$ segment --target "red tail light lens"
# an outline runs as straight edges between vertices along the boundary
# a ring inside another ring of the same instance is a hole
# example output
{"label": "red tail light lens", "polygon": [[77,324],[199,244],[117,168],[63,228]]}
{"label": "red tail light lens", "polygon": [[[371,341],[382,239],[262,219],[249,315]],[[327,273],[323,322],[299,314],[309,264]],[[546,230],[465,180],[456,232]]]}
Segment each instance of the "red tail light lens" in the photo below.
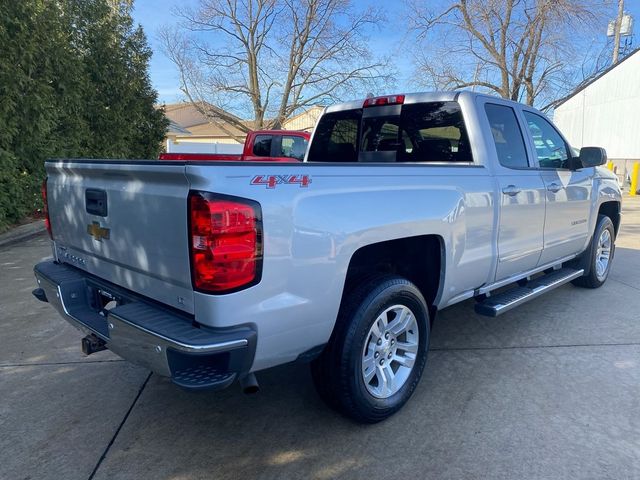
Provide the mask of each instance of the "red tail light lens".
{"label": "red tail light lens", "polygon": [[396,105],[403,104],[405,99],[405,95],[390,95],[388,96],[374,97],[366,98],[363,104],[363,107],[369,107],[387,105]]}
{"label": "red tail light lens", "polygon": [[45,217],[45,226],[48,233],[51,239],[53,239],[50,219],[48,210],[47,191],[47,178],[45,178],[42,184],[41,190],[43,203],[43,213]]}
{"label": "red tail light lens", "polygon": [[242,289],[260,282],[262,264],[262,233],[261,210],[258,203],[250,200],[198,191],[192,191],[189,195],[190,245],[192,278],[194,289],[208,293],[228,293]]}

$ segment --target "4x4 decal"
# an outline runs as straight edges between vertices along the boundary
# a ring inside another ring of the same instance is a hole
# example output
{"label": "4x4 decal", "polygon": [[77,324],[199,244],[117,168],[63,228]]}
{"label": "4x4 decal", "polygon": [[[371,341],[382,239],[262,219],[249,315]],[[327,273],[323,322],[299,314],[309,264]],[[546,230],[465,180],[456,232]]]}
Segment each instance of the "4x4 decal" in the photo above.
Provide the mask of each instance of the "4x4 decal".
{"label": "4x4 decal", "polygon": [[263,185],[270,189],[282,184],[293,185],[297,184],[299,187],[304,188],[308,187],[311,182],[311,177],[308,175],[257,175],[252,178],[250,185]]}

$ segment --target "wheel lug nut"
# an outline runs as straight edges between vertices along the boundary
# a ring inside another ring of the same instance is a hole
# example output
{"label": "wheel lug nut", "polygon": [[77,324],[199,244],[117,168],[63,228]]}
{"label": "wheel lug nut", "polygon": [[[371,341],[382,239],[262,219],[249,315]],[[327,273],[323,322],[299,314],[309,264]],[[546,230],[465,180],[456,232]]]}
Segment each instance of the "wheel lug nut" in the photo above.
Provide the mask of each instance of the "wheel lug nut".
{"label": "wheel lug nut", "polygon": [[375,352],[374,357],[375,358],[377,359],[380,355],[380,354],[379,352]]}
{"label": "wheel lug nut", "polygon": [[384,365],[384,359],[381,359],[379,363],[380,365]]}
{"label": "wheel lug nut", "polygon": [[381,345],[382,343],[382,339],[378,339],[377,341],[377,345]]}
{"label": "wheel lug nut", "polygon": [[388,358],[391,359],[392,358],[392,354],[390,351],[388,354]]}
{"label": "wheel lug nut", "polygon": [[395,344],[395,340],[393,338],[391,341],[391,345],[394,345]]}
{"label": "wheel lug nut", "polygon": [[385,334],[385,339],[389,339],[389,335],[390,336],[388,332],[386,333]]}

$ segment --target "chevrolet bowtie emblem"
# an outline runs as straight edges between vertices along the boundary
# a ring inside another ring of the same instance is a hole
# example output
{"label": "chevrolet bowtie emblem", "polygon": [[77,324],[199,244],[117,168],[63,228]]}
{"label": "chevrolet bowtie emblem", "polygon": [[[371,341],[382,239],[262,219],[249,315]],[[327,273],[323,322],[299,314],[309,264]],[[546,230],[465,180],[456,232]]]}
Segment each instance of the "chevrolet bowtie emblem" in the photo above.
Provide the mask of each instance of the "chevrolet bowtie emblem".
{"label": "chevrolet bowtie emblem", "polygon": [[87,226],[87,233],[92,236],[95,240],[100,241],[103,239],[110,239],[110,229],[101,227],[98,222],[93,222]]}

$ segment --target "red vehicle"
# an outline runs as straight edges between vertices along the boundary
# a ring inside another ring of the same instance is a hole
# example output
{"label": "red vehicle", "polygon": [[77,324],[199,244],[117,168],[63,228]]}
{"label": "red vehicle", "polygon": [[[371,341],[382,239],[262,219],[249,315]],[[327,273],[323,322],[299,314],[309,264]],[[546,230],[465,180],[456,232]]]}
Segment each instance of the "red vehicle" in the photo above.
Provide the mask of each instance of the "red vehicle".
{"label": "red vehicle", "polygon": [[248,132],[242,154],[218,154],[184,153],[174,152],[160,154],[159,160],[192,160],[215,161],[262,161],[281,162],[302,161],[304,157],[310,137],[310,133],[302,131],[274,130],[261,130]]}

